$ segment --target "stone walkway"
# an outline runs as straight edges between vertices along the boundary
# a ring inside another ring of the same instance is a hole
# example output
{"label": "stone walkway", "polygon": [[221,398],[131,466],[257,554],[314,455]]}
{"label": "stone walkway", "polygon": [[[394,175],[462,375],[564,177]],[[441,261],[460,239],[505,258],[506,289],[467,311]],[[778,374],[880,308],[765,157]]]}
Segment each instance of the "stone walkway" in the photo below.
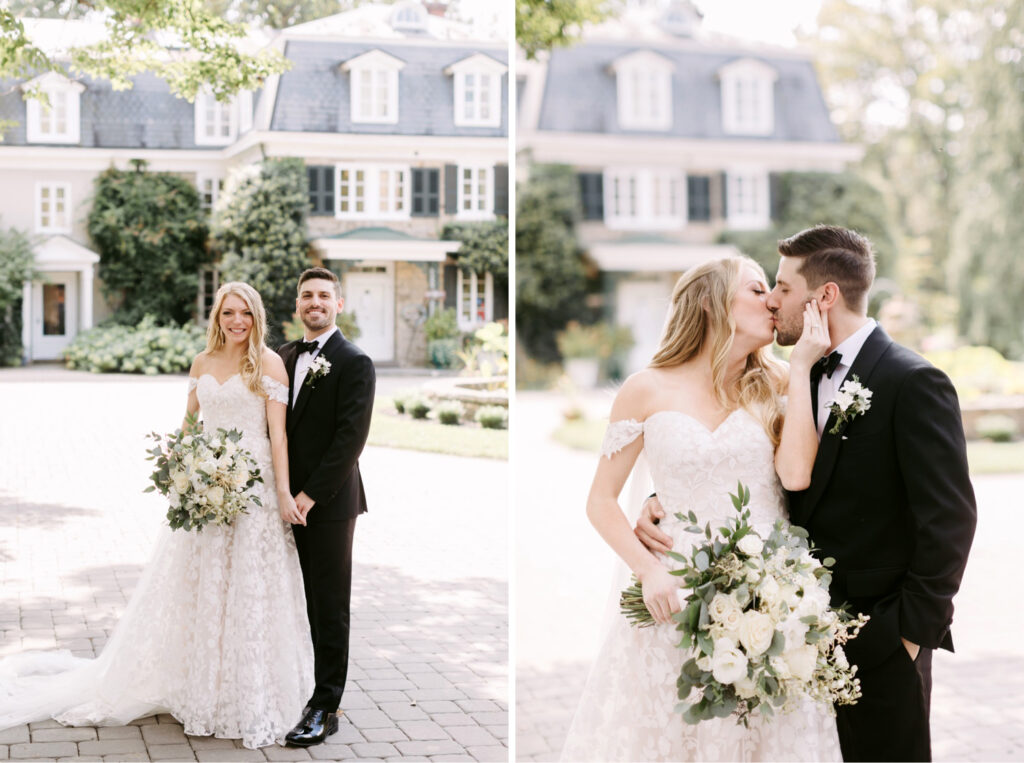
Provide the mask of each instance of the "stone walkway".
{"label": "stone walkway", "polygon": [[[566,449],[551,440],[549,434],[560,422],[566,399],[547,393],[519,392],[516,400],[515,485],[531,484],[530,493],[520,492],[515,502],[516,648],[516,760],[556,761],[597,648],[610,594],[614,556],[585,519],[584,504],[598,456]],[[1015,475],[978,477],[973,480],[979,507],[979,523],[965,578],[956,602],[954,633],[957,653],[937,652],[933,661],[932,734],[935,761],[983,761],[1024,760],[1024,599],[1015,562],[1020,558],[1020,512],[1024,473]],[[580,400],[591,416],[607,416],[613,392],[594,392]],[[635,508],[647,491],[625,488],[621,501]]]}
{"label": "stone walkway", "polygon": [[[326,744],[305,750],[270,747],[255,751],[243,749],[231,740],[187,736],[170,715],[141,719],[126,727],[66,728],[47,721],[0,731],[0,759],[261,761],[320,760],[461,760],[502,761],[508,759],[507,664],[507,466],[505,462],[368,448],[361,461],[371,512],[359,519],[355,544],[351,664],[340,729]],[[180,423],[185,399],[184,377],[95,376],[52,369],[0,371],[0,655],[36,648],[66,648],[82,656],[96,655],[109,637],[145,563],[164,512],[159,496],[141,494],[152,466],[144,458],[147,431],[172,429]]]}

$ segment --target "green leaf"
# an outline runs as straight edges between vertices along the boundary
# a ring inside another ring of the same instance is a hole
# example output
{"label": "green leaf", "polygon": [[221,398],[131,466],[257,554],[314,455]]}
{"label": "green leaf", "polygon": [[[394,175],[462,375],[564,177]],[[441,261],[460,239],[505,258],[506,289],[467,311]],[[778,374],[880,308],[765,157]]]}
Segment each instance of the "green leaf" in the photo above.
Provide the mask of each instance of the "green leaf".
{"label": "green leaf", "polygon": [[698,627],[702,629],[706,628],[710,626],[710,618],[708,606],[706,602],[702,600],[700,603],[700,609],[698,623]]}
{"label": "green leaf", "polygon": [[713,654],[714,648],[713,642],[705,632],[701,631],[697,631],[696,636],[698,647],[703,653],[709,656]]}
{"label": "green leaf", "polygon": [[831,557],[826,557],[822,562],[823,567],[830,567],[835,566],[836,562],[835,558]]}
{"label": "green leaf", "polygon": [[785,637],[781,632],[775,631],[772,641],[769,647],[766,651],[767,656],[772,657],[781,655],[785,649]]}
{"label": "green leaf", "polygon": [[695,567],[702,572],[708,569],[709,563],[709,557],[706,551],[702,549],[703,550],[698,551],[694,558]]}

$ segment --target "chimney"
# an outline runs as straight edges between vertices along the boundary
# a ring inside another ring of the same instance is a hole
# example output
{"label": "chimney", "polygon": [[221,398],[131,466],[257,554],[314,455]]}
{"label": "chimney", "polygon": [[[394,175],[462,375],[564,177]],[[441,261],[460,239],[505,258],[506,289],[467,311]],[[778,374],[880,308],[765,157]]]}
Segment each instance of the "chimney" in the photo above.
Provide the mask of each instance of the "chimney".
{"label": "chimney", "polygon": [[439,17],[445,17],[449,2],[436,0],[432,1],[428,1],[423,4],[429,14]]}

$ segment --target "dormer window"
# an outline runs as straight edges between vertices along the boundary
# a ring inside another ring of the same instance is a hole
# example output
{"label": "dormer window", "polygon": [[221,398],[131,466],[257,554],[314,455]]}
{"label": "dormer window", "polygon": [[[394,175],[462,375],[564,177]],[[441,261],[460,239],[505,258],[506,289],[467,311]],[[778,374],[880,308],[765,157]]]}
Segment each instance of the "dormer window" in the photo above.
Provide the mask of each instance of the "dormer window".
{"label": "dormer window", "polygon": [[418,2],[404,2],[396,5],[391,16],[391,27],[397,31],[410,32],[425,32],[427,27],[427,10]]}
{"label": "dormer window", "polygon": [[86,87],[55,72],[49,72],[25,83],[24,88],[36,88],[46,95],[49,102],[48,106],[38,99],[33,98],[27,101],[27,141],[31,143],[68,144],[80,144],[80,96]]}
{"label": "dormer window", "polygon": [[403,61],[380,50],[374,50],[358,56],[342,64],[341,70],[350,74],[350,106],[351,118],[353,122],[397,124],[399,109],[399,72],[406,65]]}
{"label": "dormer window", "polygon": [[194,105],[195,133],[195,144],[201,146],[222,146],[232,144],[239,134],[252,127],[252,93],[244,90],[228,101],[219,101],[212,93],[202,92],[197,94]]}
{"label": "dormer window", "polygon": [[618,124],[620,128],[630,130],[651,130],[666,131],[671,129],[673,121],[672,86],[673,62],[662,55],[647,51],[642,51],[629,54],[616,60],[611,67],[617,81]]}
{"label": "dormer window", "polygon": [[499,127],[501,123],[501,89],[502,76],[507,70],[507,66],[485,55],[477,54],[454,63],[445,69],[445,74],[454,77],[454,122],[456,126],[470,126]]}
{"label": "dormer window", "polygon": [[741,59],[724,66],[720,70],[723,129],[727,134],[761,136],[774,133],[774,84],[778,77],[777,71],[769,65],[754,59]]}

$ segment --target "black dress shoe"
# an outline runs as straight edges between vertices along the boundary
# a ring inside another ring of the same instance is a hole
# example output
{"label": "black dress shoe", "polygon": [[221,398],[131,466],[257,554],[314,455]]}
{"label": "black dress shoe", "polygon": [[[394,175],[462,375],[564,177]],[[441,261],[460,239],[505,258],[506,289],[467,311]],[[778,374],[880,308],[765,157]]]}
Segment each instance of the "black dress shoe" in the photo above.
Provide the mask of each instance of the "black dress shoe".
{"label": "black dress shoe", "polygon": [[285,740],[288,745],[298,747],[310,747],[324,742],[327,737],[337,732],[338,728],[338,719],[336,714],[322,709],[308,709],[299,723],[285,736]]}

